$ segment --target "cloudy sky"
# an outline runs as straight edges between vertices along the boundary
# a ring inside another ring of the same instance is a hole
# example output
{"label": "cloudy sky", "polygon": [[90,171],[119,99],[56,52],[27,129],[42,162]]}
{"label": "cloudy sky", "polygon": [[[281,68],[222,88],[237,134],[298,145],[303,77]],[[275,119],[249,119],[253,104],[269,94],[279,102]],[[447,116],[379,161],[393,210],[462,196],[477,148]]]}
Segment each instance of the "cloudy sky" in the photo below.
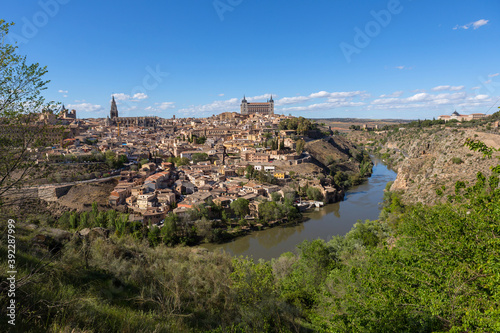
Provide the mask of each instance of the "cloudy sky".
{"label": "cloudy sky", "polygon": [[12,1],[2,5],[2,19],[16,24],[10,31],[8,42],[17,42],[20,53],[48,68],[49,89],[45,91],[46,99],[59,101],[76,110],[79,118],[103,117],[109,114],[111,96],[115,95],[121,116],[155,115],[166,117],[202,117],[226,111],[238,111],[243,94],[250,101],[264,101],[272,95],[276,103],[276,112],[312,118],[330,118],[339,117],[428,119],[457,111],[465,114],[474,112],[493,113],[500,104],[500,24],[500,2],[495,0],[465,1],[392,0],[388,1],[305,0],[185,0],[149,1],[42,0],[38,1]]}

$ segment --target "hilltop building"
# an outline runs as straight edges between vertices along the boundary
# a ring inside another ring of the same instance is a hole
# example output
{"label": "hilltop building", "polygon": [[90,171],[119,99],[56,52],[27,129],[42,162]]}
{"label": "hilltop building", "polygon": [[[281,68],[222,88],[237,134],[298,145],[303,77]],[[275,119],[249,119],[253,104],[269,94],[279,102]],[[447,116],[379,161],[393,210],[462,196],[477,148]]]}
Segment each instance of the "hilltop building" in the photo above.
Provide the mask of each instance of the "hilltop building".
{"label": "hilltop building", "polygon": [[76,120],[76,110],[69,110],[65,108],[64,104],[63,103],[61,111],[60,118],[65,119],[71,119]]}
{"label": "hilltop building", "polygon": [[464,115],[460,114],[456,111],[454,111],[451,115],[451,116],[446,115],[442,115],[438,117],[438,120],[442,120],[447,121],[455,119],[455,120],[462,121],[467,121],[484,118],[486,117],[486,114],[480,113],[475,113],[468,115]]}
{"label": "hilltop building", "polygon": [[245,96],[244,97],[240,106],[240,111],[242,115],[258,114],[265,115],[273,115],[274,113],[274,101],[272,97],[265,103],[248,103]]}

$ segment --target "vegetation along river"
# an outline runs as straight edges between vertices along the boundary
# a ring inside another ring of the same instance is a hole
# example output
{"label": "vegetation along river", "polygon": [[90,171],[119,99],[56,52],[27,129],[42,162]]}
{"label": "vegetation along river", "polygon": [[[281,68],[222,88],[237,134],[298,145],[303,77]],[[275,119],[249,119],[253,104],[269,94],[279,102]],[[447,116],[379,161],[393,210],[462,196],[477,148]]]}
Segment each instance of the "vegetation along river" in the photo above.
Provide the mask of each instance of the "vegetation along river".
{"label": "vegetation along river", "polygon": [[268,260],[279,257],[282,253],[294,250],[298,244],[305,240],[323,239],[327,241],[336,235],[345,235],[358,220],[374,220],[378,218],[381,208],[380,204],[383,198],[383,192],[387,183],[396,179],[396,173],[385,166],[380,160],[374,159],[373,174],[366,182],[349,190],[346,194],[344,201],[326,205],[321,208],[314,208],[304,213],[305,217],[310,218],[305,222],[287,226],[280,226],[260,231],[255,231],[248,235],[223,244],[207,244],[203,246],[210,250],[223,250],[233,255],[251,256],[255,259],[263,259]]}

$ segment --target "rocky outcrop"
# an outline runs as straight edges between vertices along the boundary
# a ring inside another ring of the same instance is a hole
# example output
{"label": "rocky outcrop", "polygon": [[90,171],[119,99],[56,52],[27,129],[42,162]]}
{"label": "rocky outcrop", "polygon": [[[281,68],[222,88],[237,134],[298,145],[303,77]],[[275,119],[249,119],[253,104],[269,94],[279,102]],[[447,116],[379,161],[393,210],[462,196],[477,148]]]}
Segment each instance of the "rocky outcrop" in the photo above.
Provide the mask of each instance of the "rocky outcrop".
{"label": "rocky outcrop", "polygon": [[355,145],[345,138],[341,136],[333,136],[329,138],[311,141],[306,143],[305,150],[309,152],[312,157],[321,167],[326,168],[334,164],[338,170],[357,172],[359,171],[358,163],[353,161],[354,155],[359,152],[359,151]]}
{"label": "rocky outcrop", "polygon": [[95,227],[97,228],[88,229],[90,228],[85,228],[77,232],[77,233],[79,237],[84,238],[90,241],[92,241],[98,238],[103,238],[105,239],[109,237],[109,230],[101,227]]}
{"label": "rocky outcrop", "polygon": [[[454,184],[458,181],[465,181],[471,184],[475,183],[477,173],[481,172],[485,175],[489,175],[491,166],[497,165],[499,161],[495,158],[489,159],[483,157],[481,153],[472,151],[464,146],[465,140],[471,138],[483,141],[494,147],[500,147],[500,135],[478,132],[472,129],[452,129],[448,128],[440,129],[431,128],[426,130],[410,130],[391,139],[386,146],[404,153],[408,156],[397,164],[398,176],[391,187],[391,191],[402,191],[403,202],[412,203],[420,202],[426,204],[431,204],[437,201],[445,200],[447,195],[454,193]],[[435,190],[443,191],[443,195],[439,196]]]}

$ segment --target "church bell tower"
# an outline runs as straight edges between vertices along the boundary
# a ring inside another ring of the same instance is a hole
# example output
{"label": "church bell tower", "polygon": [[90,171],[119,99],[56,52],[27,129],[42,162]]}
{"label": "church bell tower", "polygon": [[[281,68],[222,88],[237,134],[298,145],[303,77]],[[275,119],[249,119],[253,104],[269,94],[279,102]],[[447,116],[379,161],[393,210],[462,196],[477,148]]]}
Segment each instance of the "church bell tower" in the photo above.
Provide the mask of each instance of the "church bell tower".
{"label": "church bell tower", "polygon": [[112,99],[110,113],[110,117],[113,121],[116,118],[118,118],[118,113],[117,106],[113,95]]}

